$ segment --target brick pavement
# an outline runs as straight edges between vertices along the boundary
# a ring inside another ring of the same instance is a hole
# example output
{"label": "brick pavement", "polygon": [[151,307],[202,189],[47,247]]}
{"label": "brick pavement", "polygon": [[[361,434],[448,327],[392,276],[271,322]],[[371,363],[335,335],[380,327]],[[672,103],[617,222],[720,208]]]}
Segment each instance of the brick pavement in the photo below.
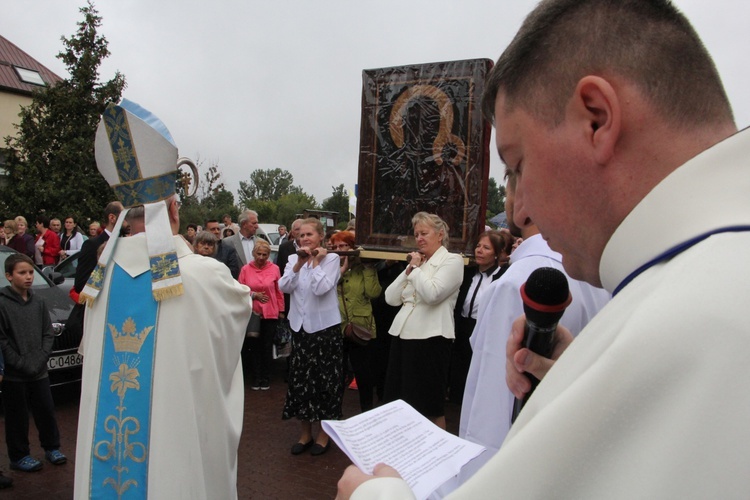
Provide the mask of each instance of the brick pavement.
{"label": "brick pavement", "polygon": [[[297,441],[299,426],[296,420],[282,421],[281,416],[286,388],[283,378],[284,360],[274,361],[274,374],[269,391],[252,391],[246,386],[245,413],[242,436],[239,448],[238,489],[240,499],[331,499],[335,497],[337,480],[351,462],[334,444],[326,455],[313,457],[308,453],[297,456],[290,455],[290,448]],[[14,479],[14,487],[0,491],[0,499],[27,500],[51,499],[60,500],[72,498],[79,391],[74,388],[54,391],[62,440],[61,450],[69,457],[68,464],[56,466],[46,463],[42,471],[31,473],[9,472],[7,452],[3,433],[0,448],[0,470]],[[359,413],[357,392],[346,389],[344,400],[344,416],[348,417]],[[446,414],[449,430],[456,432],[458,424],[458,407],[448,406]],[[33,424],[30,431],[32,455],[38,458],[43,456]]]}

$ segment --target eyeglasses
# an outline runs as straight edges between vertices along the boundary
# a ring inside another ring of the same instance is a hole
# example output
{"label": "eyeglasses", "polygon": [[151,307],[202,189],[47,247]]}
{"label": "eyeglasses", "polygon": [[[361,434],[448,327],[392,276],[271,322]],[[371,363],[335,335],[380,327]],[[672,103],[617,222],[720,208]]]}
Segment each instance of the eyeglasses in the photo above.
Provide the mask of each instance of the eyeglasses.
{"label": "eyeglasses", "polygon": [[339,245],[334,245],[332,248],[335,250],[347,250],[351,248],[349,245],[345,244],[337,244]]}

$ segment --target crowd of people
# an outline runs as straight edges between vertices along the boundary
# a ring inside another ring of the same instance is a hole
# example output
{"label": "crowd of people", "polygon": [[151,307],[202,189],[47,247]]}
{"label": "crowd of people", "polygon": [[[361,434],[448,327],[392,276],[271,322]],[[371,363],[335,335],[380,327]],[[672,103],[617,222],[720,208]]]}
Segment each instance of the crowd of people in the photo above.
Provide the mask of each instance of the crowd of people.
{"label": "crowd of people", "polygon": [[[531,223],[499,230],[486,229],[477,237],[474,260],[466,267],[462,257],[447,250],[449,227],[438,215],[421,212],[413,217],[415,251],[408,254],[409,262],[362,259],[358,254],[353,223],[347,230],[326,232],[318,218],[294,220],[287,238],[279,245],[275,263],[270,261],[270,244],[257,236],[258,214],[248,209],[240,215],[237,234],[221,239],[221,224],[215,219],[205,221],[194,237],[194,252],[223,262],[239,282],[249,287],[254,306],[242,355],[252,390],[267,390],[270,386],[273,345],[279,341],[279,331],[291,330],[292,347],[287,372],[288,394],[281,416],[300,420],[300,437],[290,450],[295,456],[309,450],[316,456],[330,449],[329,437],[315,425],[322,420],[341,418],[342,397],[346,387],[357,388],[361,412],[400,398],[445,429],[445,402],[470,406],[480,402],[479,391],[499,391],[507,400],[511,392],[500,387],[505,364],[488,363],[485,356],[498,354],[506,338],[489,332],[471,336],[485,308],[504,312],[501,322],[509,327],[522,305],[517,290],[533,268],[551,264],[560,268],[560,256],[549,250]],[[592,292],[583,284],[579,286],[597,298],[592,302],[575,287],[577,299],[563,322],[576,332],[606,301],[608,294]],[[502,408],[493,408],[493,417],[482,410],[484,425],[473,422],[462,435],[468,439],[492,432],[491,419],[502,420]],[[547,256],[516,264],[513,273],[502,280],[512,261],[521,261],[526,254]],[[490,304],[483,300],[486,291],[499,288],[504,292]],[[369,332],[366,340],[352,338],[353,325]],[[231,218],[224,217],[223,225],[231,227]],[[498,448],[502,435],[491,440]],[[461,422],[472,421],[467,411]],[[512,195],[506,208],[512,212]],[[464,394],[468,376],[469,393]],[[475,349],[479,355],[472,360]]]}
{"label": "crowd of people", "polygon": [[100,234],[102,230],[99,222],[94,221],[89,224],[88,230],[85,234],[77,224],[75,216],[64,217],[64,229],[60,219],[42,214],[36,218],[35,233],[30,233],[26,217],[20,215],[2,222],[2,231],[0,231],[0,245],[4,245],[30,257],[39,267],[52,266],[80,251],[85,240]]}
{"label": "crowd of people", "polygon": [[[409,262],[361,259],[358,255],[353,223],[347,230],[326,232],[318,218],[293,220],[273,263],[269,242],[257,236],[258,216],[252,209],[241,212],[235,235],[223,232],[235,225],[228,216],[190,225],[183,236],[194,254],[220,262],[237,282],[248,287],[253,313],[243,333],[242,358],[251,390],[269,390],[274,346],[279,340],[279,331],[290,331],[291,349],[288,362],[286,402],[280,412],[283,419],[297,419],[300,423],[300,437],[290,450],[294,456],[309,450],[314,457],[328,452],[331,440],[319,426],[321,420],[342,418],[343,393],[348,386],[357,388],[361,412],[395,399],[403,399],[441,427],[446,427],[444,406],[448,400],[461,406],[472,360],[472,332],[482,310],[483,297],[491,285],[509,269],[515,243],[525,237],[527,246],[533,241],[532,234],[514,228],[482,231],[476,243],[475,259],[466,267],[463,258],[446,250],[449,228],[439,216],[422,212],[413,217],[415,251],[408,254]],[[64,258],[81,251],[74,294],[81,294],[110,236],[115,233],[122,205],[113,201],[105,210],[106,225],[91,239],[80,234],[73,218],[65,218],[65,230],[58,236],[52,233],[51,222],[41,216],[37,222],[40,244],[27,234],[24,217],[5,222],[6,244],[22,243],[44,257],[44,246],[53,247],[46,255]],[[354,342],[346,332],[351,323],[369,331],[369,340]],[[26,455],[10,466],[23,471],[19,464],[36,459]],[[41,462],[33,461],[27,470],[39,470]],[[127,216],[120,224],[134,226]],[[520,302],[520,297],[508,297],[508,302]],[[120,228],[117,236],[130,236]],[[469,379],[472,389],[478,381]]]}

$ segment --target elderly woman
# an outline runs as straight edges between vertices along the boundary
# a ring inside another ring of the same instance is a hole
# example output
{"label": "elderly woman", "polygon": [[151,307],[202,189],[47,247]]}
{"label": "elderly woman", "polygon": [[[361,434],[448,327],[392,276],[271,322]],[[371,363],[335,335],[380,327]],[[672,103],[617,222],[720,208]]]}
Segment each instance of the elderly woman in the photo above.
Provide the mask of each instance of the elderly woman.
{"label": "elderly woman", "polygon": [[329,437],[321,428],[315,441],[312,434],[312,423],[325,419],[340,419],[343,394],[342,373],[343,339],[340,327],[341,320],[336,289],[340,276],[340,263],[337,255],[328,253],[321,245],[324,237],[324,227],[318,219],[309,218],[302,221],[299,232],[300,247],[297,253],[290,256],[279,284],[282,292],[290,294],[290,307],[288,318],[293,333],[291,358],[289,364],[288,389],[282,419],[289,419],[295,417],[301,421],[301,433],[297,443],[291,449],[292,454],[299,455],[312,446],[311,455],[321,455],[329,449]]}
{"label": "elderly woman", "polygon": [[[375,338],[376,330],[371,301],[379,296],[382,291],[375,268],[371,265],[364,265],[358,257],[340,256],[340,263],[341,278],[338,285],[339,310],[342,317],[342,331],[350,322],[368,329]],[[366,411],[373,408],[373,397],[374,379],[372,366],[372,350],[369,344],[363,346],[350,341],[345,340],[344,345],[345,357],[351,364],[357,383],[361,411]],[[330,240],[333,250],[340,251],[350,251],[355,249],[355,234],[347,230],[332,234]]]}
{"label": "elderly woman", "polygon": [[463,259],[458,255],[449,253],[447,248],[449,229],[446,223],[436,215],[420,211],[411,218],[418,251],[410,253],[410,263],[386,290],[385,295],[387,304],[401,307],[392,324],[389,332],[393,337],[391,345],[385,391],[385,401],[402,399],[441,428],[445,429],[444,405],[448,375],[451,346],[454,336],[454,323],[453,312],[463,275]]}
{"label": "elderly woman", "polygon": [[477,319],[481,294],[509,268],[509,259],[513,243],[513,237],[508,233],[492,230],[488,230],[479,235],[474,253],[474,265],[465,267],[463,283],[460,288],[454,313],[455,321],[455,333],[456,337],[452,347],[450,367],[449,386],[449,402],[459,405],[462,403],[467,374],[471,363],[472,351],[470,340]]}
{"label": "elderly woman", "polygon": [[18,238],[17,246],[16,250],[27,255],[34,260],[35,257],[35,240],[33,236],[27,233],[28,227],[27,220],[22,216],[18,216],[15,218],[16,232],[16,238]]}
{"label": "elderly woman", "polygon": [[271,251],[269,243],[259,238],[255,243],[252,254],[254,260],[243,266],[240,272],[238,281],[250,287],[253,300],[253,312],[260,315],[260,336],[248,339],[253,380],[251,390],[268,390],[270,386],[270,367],[272,358],[273,342],[278,325],[278,321],[284,310],[284,299],[283,294],[279,288],[280,270],[275,264],[269,261]]}
{"label": "elderly woman", "polygon": [[80,251],[84,241],[83,236],[78,230],[74,217],[70,216],[65,218],[64,225],[65,229],[60,238],[60,250],[59,254],[61,260]]}
{"label": "elderly woman", "polygon": [[17,235],[17,227],[14,219],[4,220],[3,228],[5,239],[4,245],[21,253],[26,253],[27,247],[26,241]]}

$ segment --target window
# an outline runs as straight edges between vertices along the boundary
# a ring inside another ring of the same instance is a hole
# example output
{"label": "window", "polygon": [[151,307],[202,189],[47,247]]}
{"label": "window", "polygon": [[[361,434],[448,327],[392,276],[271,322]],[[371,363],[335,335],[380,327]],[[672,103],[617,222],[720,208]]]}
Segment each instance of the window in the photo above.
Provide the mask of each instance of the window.
{"label": "window", "polygon": [[18,75],[20,80],[26,83],[42,86],[46,86],[46,84],[39,72],[35,70],[31,70],[15,66],[12,66]]}

